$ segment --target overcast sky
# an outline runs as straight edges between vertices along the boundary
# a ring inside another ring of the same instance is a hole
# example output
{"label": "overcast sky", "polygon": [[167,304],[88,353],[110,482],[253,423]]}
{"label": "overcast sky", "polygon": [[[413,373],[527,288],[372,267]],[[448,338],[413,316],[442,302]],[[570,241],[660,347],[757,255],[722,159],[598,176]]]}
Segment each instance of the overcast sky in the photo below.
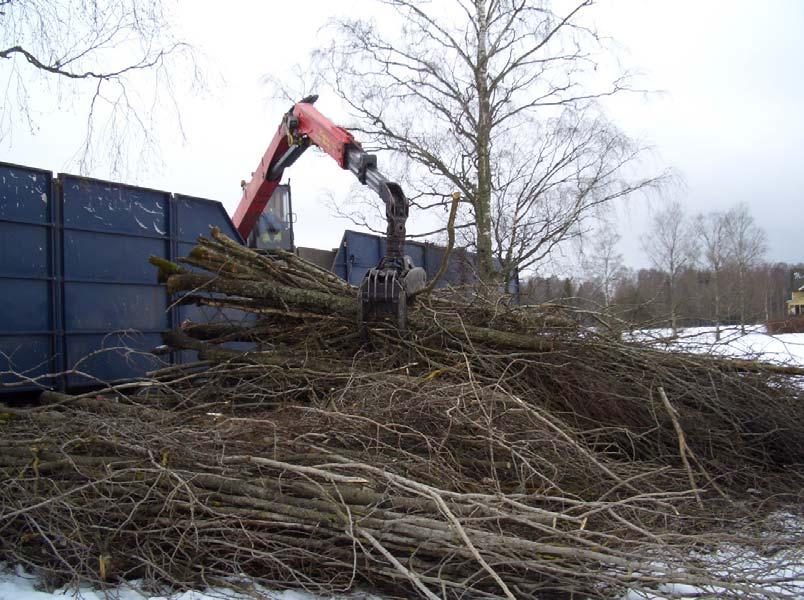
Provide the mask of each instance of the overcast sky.
{"label": "overcast sky", "polygon": [[[616,98],[605,107],[621,128],[654,148],[655,165],[675,168],[684,184],[669,191],[693,212],[717,210],[745,201],[769,237],[769,261],[804,262],[804,194],[801,183],[804,173],[804,0],[737,1],[731,0],[601,0],[590,14],[600,30],[618,41],[624,64],[642,72],[642,84],[658,93]],[[319,28],[340,11],[371,13],[374,9],[370,0],[343,2],[316,0],[297,2],[229,1],[222,9],[220,1],[195,0],[180,3],[175,11],[180,33],[200,50],[209,75],[208,93],[179,95],[187,141],[171,127],[159,133],[162,166],[124,175],[126,182],[220,200],[232,213],[239,200],[239,181],[249,176],[271,138],[287,103],[274,101],[263,79],[265,75],[282,76],[293,63],[302,63],[320,41]],[[326,196],[344,197],[354,182],[351,174],[340,171],[329,158],[309,152],[287,173],[293,185],[297,244],[327,248],[336,246],[348,222],[333,218],[324,204]],[[82,140],[82,120],[75,117],[81,101],[75,107],[41,115],[35,136],[20,127],[0,145],[0,160],[75,173],[74,155]],[[637,198],[617,209],[626,262],[633,267],[648,264],[638,242],[638,233],[646,228],[649,210],[644,200]],[[336,118],[342,115],[335,99],[322,95],[317,107]],[[109,167],[98,163],[90,174],[105,179]]]}

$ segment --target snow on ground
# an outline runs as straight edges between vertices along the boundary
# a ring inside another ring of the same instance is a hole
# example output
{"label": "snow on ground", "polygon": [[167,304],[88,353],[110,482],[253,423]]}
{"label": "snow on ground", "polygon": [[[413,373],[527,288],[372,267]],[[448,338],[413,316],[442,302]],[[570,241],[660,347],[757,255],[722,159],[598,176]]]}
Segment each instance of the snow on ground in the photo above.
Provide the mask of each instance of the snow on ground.
{"label": "snow on ground", "polygon": [[[764,556],[751,549],[735,546],[728,548],[722,548],[711,555],[699,557],[707,564],[710,577],[724,582],[722,586],[715,585],[698,587],[686,584],[671,583],[659,585],[655,593],[647,593],[631,590],[624,595],[621,600],[668,600],[678,598],[719,598],[725,596],[728,590],[729,582],[740,585],[741,573],[762,580],[762,597],[804,598],[804,557],[800,551],[789,551],[773,556]],[[795,527],[800,532],[801,526]],[[749,597],[757,597],[754,593]]]}
{"label": "snow on ground", "polygon": [[[138,590],[136,584],[115,586],[102,590],[92,589],[88,587],[59,589],[52,592],[43,591],[39,579],[19,568],[13,570],[0,564],[0,600],[254,600],[258,598],[264,600],[382,600],[374,595],[355,594],[347,596],[315,596],[304,592],[290,591],[271,591],[257,585],[251,586],[251,593],[245,594],[224,588],[208,589],[204,591],[187,591],[164,595],[151,595]],[[731,563],[743,570],[754,570],[769,581],[761,597],[804,598],[804,565],[799,559],[792,563],[780,564],[774,571],[774,562],[780,561],[779,557],[763,557],[753,552],[740,549],[730,549],[713,556],[713,562],[717,564]],[[723,588],[713,587],[702,588],[679,584],[660,585],[656,593],[627,592],[620,600],[667,600],[679,598],[721,598]],[[712,574],[723,573],[727,581],[730,576],[714,566]]]}
{"label": "snow on ground", "polygon": [[[721,339],[717,341],[714,327],[680,328],[678,337],[671,340],[668,329],[647,330],[633,334],[632,338],[672,350],[713,354],[738,358],[757,359],[780,364],[804,366],[804,333],[769,335],[763,326],[752,326],[743,335],[738,327],[726,327],[721,330]],[[51,592],[43,592],[39,579],[19,568],[13,569],[0,564],[0,600],[105,600],[110,597],[119,600],[252,600],[255,596],[270,600],[334,600],[331,596],[326,598],[295,591],[273,591],[254,585],[251,594],[243,594],[224,588],[182,592],[159,596],[149,595],[138,590],[135,582],[103,591],[87,587],[62,589]],[[789,598],[798,593],[804,599],[804,564],[802,557],[787,558],[762,556],[746,549],[724,549],[712,556],[713,576],[722,575],[728,580],[728,573],[715,566],[727,562],[740,567],[764,571],[777,567],[772,577],[783,579],[784,583],[768,582],[767,597],[774,597],[784,590]],[[705,589],[669,584],[649,596],[632,591],[623,596],[623,600],[663,600],[669,598],[700,597],[715,598],[719,596],[717,589]],[[801,547],[804,552],[804,535],[798,519],[792,529],[801,541]],[[374,596],[358,594],[340,597],[355,600],[380,600]]]}
{"label": "snow on ground", "polygon": [[779,364],[804,366],[804,333],[769,335],[764,326],[751,326],[746,328],[746,333],[742,334],[739,327],[729,327],[721,328],[721,339],[717,341],[714,327],[679,328],[677,339],[670,339],[670,329],[644,330],[633,334],[631,338],[669,349],[749,359],[758,359]]}
{"label": "snow on ground", "polygon": [[14,570],[0,563],[0,600],[178,600],[253,600],[257,598],[265,600],[336,600],[381,600],[375,596],[359,594],[338,597],[332,596],[322,597],[303,592],[289,590],[283,591],[272,591],[258,585],[246,583],[250,589],[250,593],[242,593],[224,588],[217,588],[200,591],[187,591],[154,596],[138,589],[137,582],[111,587],[103,591],[84,586],[77,589],[73,587],[62,588],[49,592],[43,591],[40,579],[18,567]]}

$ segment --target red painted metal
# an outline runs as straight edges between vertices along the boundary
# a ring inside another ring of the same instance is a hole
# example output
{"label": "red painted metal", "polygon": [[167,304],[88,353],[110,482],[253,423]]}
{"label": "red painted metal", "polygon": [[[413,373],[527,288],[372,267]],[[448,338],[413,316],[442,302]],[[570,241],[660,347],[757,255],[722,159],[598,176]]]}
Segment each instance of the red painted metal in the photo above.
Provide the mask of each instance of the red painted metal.
{"label": "red painted metal", "polygon": [[289,150],[291,142],[303,143],[307,140],[319,147],[332,157],[341,168],[347,168],[346,159],[346,146],[352,144],[359,147],[350,133],[337,125],[323,115],[310,103],[300,102],[295,105],[290,113],[298,119],[298,127],[292,132],[288,130],[288,115],[286,115],[248,183],[243,188],[243,195],[232,219],[235,226],[243,239],[247,239],[281,180],[281,172],[273,181],[267,178],[273,164]]}
{"label": "red painted metal", "polygon": [[267,179],[268,172],[273,161],[289,149],[287,134],[283,123],[278,129],[274,137],[255,170],[250,181],[243,187],[243,195],[232,219],[233,223],[243,239],[247,238],[263,211],[275,189],[280,184],[280,178],[273,181]]}
{"label": "red painted metal", "polygon": [[330,120],[319,112],[311,103],[297,103],[293,109],[293,113],[299,120],[298,133],[309,137],[312,143],[319,147],[332,157],[340,167],[346,169],[346,147],[350,144],[357,145],[352,135],[346,130],[336,125]]}

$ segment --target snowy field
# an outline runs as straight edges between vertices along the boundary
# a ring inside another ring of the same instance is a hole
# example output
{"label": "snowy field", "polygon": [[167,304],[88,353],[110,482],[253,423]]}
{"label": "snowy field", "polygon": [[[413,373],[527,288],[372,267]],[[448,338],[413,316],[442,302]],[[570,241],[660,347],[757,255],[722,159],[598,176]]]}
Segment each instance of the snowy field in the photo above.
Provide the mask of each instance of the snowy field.
{"label": "snowy field", "polygon": [[742,334],[739,327],[725,327],[721,329],[720,341],[716,340],[715,327],[679,328],[677,339],[670,339],[670,329],[645,330],[633,335],[633,338],[672,350],[677,350],[747,359],[759,359],[764,361],[787,365],[804,366],[804,333],[768,335],[764,326],[751,326],[746,328],[746,334]]}
{"label": "snowy field", "polygon": [[[804,334],[768,335],[763,327],[751,327],[744,336],[737,327],[723,328],[719,342],[712,327],[680,329],[676,340],[669,340],[670,330],[654,330],[639,332],[634,338],[669,349],[749,359],[758,359],[779,364],[804,366]],[[272,591],[255,585],[246,592],[237,592],[231,589],[213,589],[201,591],[188,591],[167,595],[149,595],[137,590],[136,582],[102,591],[86,588],[76,589],[72,588],[46,592],[41,589],[41,581],[22,570],[0,564],[0,600],[104,600],[109,597],[118,600],[244,600],[259,598],[266,600],[334,600],[334,596],[318,597],[304,592],[288,591]],[[798,556],[760,556],[747,549],[725,549],[712,557],[712,575],[727,575],[719,565],[729,563],[768,574],[770,578],[763,598],[804,596],[804,525],[796,519],[791,519],[788,534],[798,537],[802,553]],[[626,594],[622,600],[662,600],[676,598],[718,598],[722,594],[716,589],[704,589],[687,586],[669,585],[648,596],[633,592]],[[358,594],[338,597],[356,600],[380,600],[373,596]]]}

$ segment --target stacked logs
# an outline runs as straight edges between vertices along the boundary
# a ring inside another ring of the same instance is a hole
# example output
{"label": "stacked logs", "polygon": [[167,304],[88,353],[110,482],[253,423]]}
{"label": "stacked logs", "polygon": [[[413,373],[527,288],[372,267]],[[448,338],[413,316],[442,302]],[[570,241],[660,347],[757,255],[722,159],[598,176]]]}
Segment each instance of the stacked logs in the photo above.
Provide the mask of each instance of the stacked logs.
{"label": "stacked logs", "polygon": [[72,398],[48,392],[36,409],[5,409],[1,427],[0,558],[34,567],[55,581],[136,578],[178,586],[232,583],[242,573],[265,585],[338,593],[366,586],[399,596],[518,598],[620,597],[628,588],[649,593],[669,584],[686,584],[724,596],[756,595],[771,576],[778,595],[796,595],[784,578],[750,568],[718,567],[705,550],[723,542],[760,544],[797,561],[795,541],[769,533],[769,514],[799,504],[804,459],[804,412],[796,369],[663,352],[622,341],[616,334],[580,327],[571,312],[553,307],[520,307],[493,293],[437,292],[416,299],[404,333],[382,321],[356,324],[356,291],[333,275],[283,251],[258,255],[213,230],[179,265],[152,258],[175,301],[221,312],[216,322],[187,323],[164,337],[169,349],[196,352],[198,360],[156,371],[148,380]]}

